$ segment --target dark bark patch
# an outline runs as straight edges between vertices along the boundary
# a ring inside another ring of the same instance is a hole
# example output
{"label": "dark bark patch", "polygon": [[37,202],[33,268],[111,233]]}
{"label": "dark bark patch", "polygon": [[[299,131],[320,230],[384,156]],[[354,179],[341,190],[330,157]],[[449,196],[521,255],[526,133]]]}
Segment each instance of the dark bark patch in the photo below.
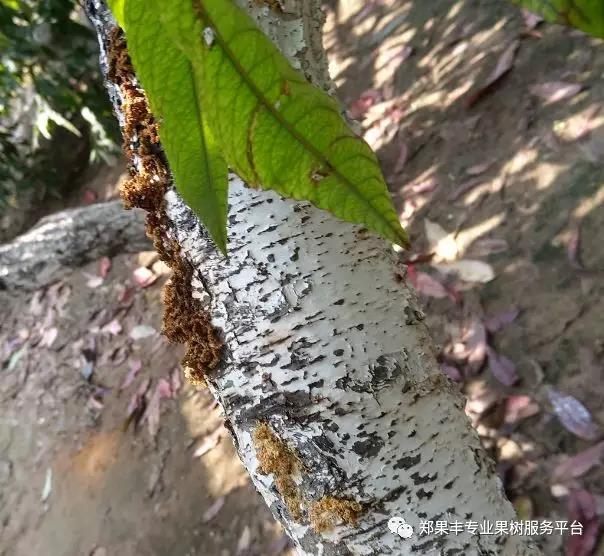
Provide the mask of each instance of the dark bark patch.
{"label": "dark bark patch", "polygon": [[421,460],[421,454],[418,454],[414,456],[408,456],[400,458],[394,466],[394,469],[408,469],[413,467],[419,464]]}

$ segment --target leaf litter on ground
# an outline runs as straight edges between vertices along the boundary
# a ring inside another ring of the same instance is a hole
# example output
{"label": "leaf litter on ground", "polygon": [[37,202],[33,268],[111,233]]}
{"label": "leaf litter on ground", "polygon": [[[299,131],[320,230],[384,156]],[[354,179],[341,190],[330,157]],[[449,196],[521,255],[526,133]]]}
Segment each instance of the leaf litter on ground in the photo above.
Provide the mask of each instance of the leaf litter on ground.
{"label": "leaf litter on ground", "polygon": [[550,104],[571,98],[581,92],[583,88],[581,84],[558,81],[553,81],[551,82],[545,82],[531,86],[529,90],[532,95],[544,100],[546,104]]}
{"label": "leaf litter on ground", "polygon": [[578,478],[584,475],[592,469],[600,465],[604,462],[604,440],[574,455],[566,458],[553,469],[552,474],[552,479],[565,482],[569,480]]}
{"label": "leaf litter on ground", "polygon": [[480,88],[479,88],[466,99],[466,106],[469,108],[473,106],[487,94],[491,92],[494,88],[508,72],[512,69],[517,51],[520,45],[520,40],[514,40],[508,45],[499,57],[495,67]]}
{"label": "leaf litter on ground", "polygon": [[512,386],[517,382],[519,378],[517,373],[516,366],[510,359],[503,355],[498,353],[491,347],[487,345],[488,362],[490,370],[498,381],[507,386]]}
{"label": "leaf litter on ground", "polygon": [[554,413],[564,428],[573,434],[586,440],[593,440],[597,439],[601,431],[597,424],[594,422],[590,412],[581,402],[571,395],[565,394],[550,385],[545,385],[544,390]]}
{"label": "leaf litter on ground", "polygon": [[225,496],[221,496],[216,499],[214,503],[205,511],[202,517],[202,522],[207,523],[217,516],[220,511],[224,505],[225,501]]}

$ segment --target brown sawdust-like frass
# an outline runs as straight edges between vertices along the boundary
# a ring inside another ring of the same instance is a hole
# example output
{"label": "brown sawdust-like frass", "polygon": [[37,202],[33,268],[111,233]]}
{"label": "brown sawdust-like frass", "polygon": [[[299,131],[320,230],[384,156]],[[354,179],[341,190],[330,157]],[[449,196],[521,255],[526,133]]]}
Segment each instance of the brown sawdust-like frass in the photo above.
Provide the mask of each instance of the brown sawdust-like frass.
{"label": "brown sawdust-like frass", "polygon": [[147,211],[146,231],[160,257],[173,271],[170,281],[164,286],[163,297],[165,309],[162,332],[171,342],[187,344],[187,352],[182,362],[188,379],[195,384],[203,384],[205,375],[219,364],[222,342],[211,323],[210,315],[192,295],[191,285],[192,267],[181,257],[178,244],[167,237],[168,222],[164,209],[164,197],[172,179],[160,147],[157,125],[150,111],[143,91],[137,84],[122,32],[116,28],[110,36],[108,47],[109,64],[107,79],[118,86],[123,98],[122,109],[124,120],[122,132],[124,140],[123,150],[130,163],[130,178],[122,184],[121,195],[127,209],[138,207]]}
{"label": "brown sawdust-like frass", "polygon": [[352,500],[327,496],[309,503],[305,501],[293,478],[302,471],[303,465],[295,451],[275,433],[267,423],[260,423],[254,429],[252,435],[258,461],[260,473],[267,475],[272,474],[275,478],[275,486],[282,497],[293,519],[300,522],[303,517],[303,511],[307,512],[310,525],[318,532],[324,532],[333,528],[338,522],[342,521],[350,525],[355,525],[358,517],[362,510],[361,504]]}
{"label": "brown sawdust-like frass", "polygon": [[330,530],[336,525],[338,521],[342,521],[350,525],[355,525],[359,515],[362,510],[360,503],[352,500],[338,498],[331,496],[326,496],[311,503],[308,512],[311,526],[318,532],[322,532]]}
{"label": "brown sawdust-like frass", "polygon": [[293,477],[298,474],[301,468],[301,464],[298,458],[291,448],[273,432],[271,428],[265,423],[260,423],[253,431],[253,439],[259,464],[259,470],[263,475],[273,474],[275,478],[275,484],[285,503],[293,519],[299,521],[302,516],[300,507],[302,502],[298,487],[295,483]]}

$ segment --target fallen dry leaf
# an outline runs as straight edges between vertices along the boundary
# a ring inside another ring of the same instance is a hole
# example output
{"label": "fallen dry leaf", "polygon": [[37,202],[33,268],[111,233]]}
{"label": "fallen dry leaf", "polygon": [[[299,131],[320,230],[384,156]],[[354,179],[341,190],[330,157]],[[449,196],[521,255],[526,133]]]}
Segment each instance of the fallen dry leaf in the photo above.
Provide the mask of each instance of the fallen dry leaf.
{"label": "fallen dry leaf", "polygon": [[440,298],[448,297],[449,294],[444,285],[428,274],[420,271],[415,271],[413,275],[409,274],[409,277],[412,284],[419,293],[429,297]]}
{"label": "fallen dry leaf", "polygon": [[507,397],[504,403],[504,422],[508,424],[513,424],[523,419],[536,415],[540,411],[540,407],[534,399],[527,395],[512,395]]}
{"label": "fallen dry leaf", "polygon": [[505,239],[493,238],[485,238],[483,239],[479,239],[472,243],[469,252],[474,256],[480,257],[504,252],[509,249],[509,245]]}
{"label": "fallen dry leaf", "polygon": [[111,268],[112,264],[112,262],[110,258],[106,257],[102,257],[99,261],[99,274],[102,279],[106,278]]}
{"label": "fallen dry leaf", "polygon": [[137,325],[132,328],[129,335],[133,340],[137,340],[146,338],[157,334],[157,330],[151,326],[145,325]]}
{"label": "fallen dry leaf", "polygon": [[142,367],[142,362],[138,359],[134,359],[129,362],[129,366],[130,368],[123,381],[119,388],[120,392],[121,391],[129,387],[133,382],[135,378],[140,371]]}
{"label": "fallen dry leaf", "polygon": [[101,329],[101,332],[107,333],[113,335],[117,335],[122,331],[122,327],[120,323],[117,319],[113,319]]}
{"label": "fallen dry leaf", "polygon": [[488,93],[492,91],[495,85],[512,69],[516,53],[520,44],[519,40],[513,40],[503,52],[500,56],[494,69],[481,87],[476,91],[467,99],[466,104],[467,107],[472,107]]}
{"label": "fallen dry leaf", "polygon": [[136,284],[141,288],[145,288],[151,285],[156,281],[158,277],[151,270],[144,266],[140,266],[133,271],[133,278]]}
{"label": "fallen dry leaf", "polygon": [[221,496],[205,511],[202,517],[202,523],[206,523],[210,521],[217,515],[224,505],[225,501],[225,497]]}
{"label": "fallen dry leaf", "polygon": [[441,367],[442,372],[448,376],[452,380],[456,382],[460,382],[463,380],[463,376],[461,372],[458,368],[454,366],[449,364],[443,363]]}
{"label": "fallen dry leaf", "polygon": [[491,167],[493,161],[488,161],[480,164],[474,165],[470,167],[466,168],[465,173],[471,176],[475,176],[479,175],[483,173]]}
{"label": "fallen dry leaf", "polygon": [[463,347],[456,352],[456,356],[465,359],[470,369],[474,372],[478,371],[482,366],[485,360],[487,353],[486,330],[483,324],[477,319],[473,319],[467,326],[461,339]]}
{"label": "fallen dry leaf", "polygon": [[206,436],[201,444],[197,447],[193,453],[193,457],[196,458],[201,457],[213,449],[219,444],[224,433],[224,429],[221,425],[215,430]]}
{"label": "fallen dry leaf", "polygon": [[87,275],[88,279],[86,283],[87,287],[92,288],[90,289],[95,289],[99,287],[103,284],[104,280],[101,276],[95,276]]}
{"label": "fallen dry leaf", "polygon": [[492,316],[484,320],[485,326],[489,332],[493,334],[501,330],[508,325],[515,321],[520,313],[520,309],[517,307],[512,307],[512,308]]}
{"label": "fallen dry leaf", "polygon": [[380,91],[372,89],[369,89],[361,94],[357,100],[351,104],[348,111],[351,118],[354,119],[358,119],[365,115],[366,112],[374,105],[382,100],[382,96]]}
{"label": "fallen dry leaf", "polygon": [[462,183],[453,189],[449,195],[447,200],[454,201],[459,199],[462,195],[471,190],[484,183],[484,179],[478,178],[473,178]]}
{"label": "fallen dry leaf", "polygon": [[515,364],[507,357],[498,353],[488,345],[487,350],[489,367],[493,375],[503,384],[507,386],[513,386],[518,380],[518,376]]}
{"label": "fallen dry leaf", "polygon": [[174,369],[170,375],[170,379],[172,394],[175,396],[179,391],[182,385],[181,380],[181,371],[179,367]]}
{"label": "fallen dry leaf", "polygon": [[580,225],[577,223],[572,226],[569,239],[567,248],[567,252],[568,260],[572,267],[581,271],[584,267],[580,259],[581,235]]}
{"label": "fallen dry leaf", "polygon": [[569,515],[570,522],[581,523],[581,534],[569,535],[566,544],[566,556],[592,556],[594,551],[599,534],[600,525],[596,510],[596,504],[594,496],[588,491],[581,489],[572,489],[568,497]]}
{"label": "fallen dry leaf", "polygon": [[58,330],[56,327],[52,327],[47,329],[43,334],[39,345],[43,347],[51,347],[55,341],[58,335]]}
{"label": "fallen dry leaf", "polygon": [[444,228],[437,223],[433,222],[428,219],[424,219],[424,225],[426,236],[429,243],[429,249],[434,253],[433,262],[451,261],[455,260],[459,255],[459,247],[456,241],[455,234],[447,232]]}
{"label": "fallen dry leaf", "polygon": [[493,268],[489,264],[482,261],[466,259],[445,263],[431,265],[436,269],[444,273],[454,273],[462,280],[468,282],[486,283],[494,279],[495,275]]}
{"label": "fallen dry leaf", "polygon": [[393,170],[393,172],[395,175],[400,173],[403,170],[408,158],[409,152],[409,148],[406,142],[402,141],[399,148],[399,153],[396,160]]}
{"label": "fallen dry leaf", "polygon": [[588,440],[593,440],[597,438],[600,432],[599,428],[593,420],[589,411],[581,402],[571,395],[564,394],[550,385],[545,385],[545,391],[554,412],[565,429],[579,437]]}
{"label": "fallen dry leaf", "polygon": [[578,84],[559,81],[554,81],[552,82],[547,82],[531,86],[529,90],[532,95],[536,96],[545,101],[549,104],[573,97],[582,90],[582,85]]}
{"label": "fallen dry leaf", "polygon": [[604,460],[604,440],[587,449],[576,454],[576,455],[569,457],[555,467],[552,472],[552,478],[557,481],[566,481],[570,479],[574,479],[582,476],[595,467],[601,464]]}

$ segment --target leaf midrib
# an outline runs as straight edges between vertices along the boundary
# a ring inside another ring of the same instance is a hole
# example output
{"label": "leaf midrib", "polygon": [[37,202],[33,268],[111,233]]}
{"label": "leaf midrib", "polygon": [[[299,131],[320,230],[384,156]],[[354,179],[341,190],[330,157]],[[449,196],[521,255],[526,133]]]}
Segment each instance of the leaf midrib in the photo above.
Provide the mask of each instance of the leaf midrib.
{"label": "leaf midrib", "polygon": [[[199,100],[200,98],[196,80],[195,70],[190,61],[186,61],[189,67],[189,74],[191,77],[191,81],[194,95],[196,119],[198,124],[203,151],[206,155],[202,157],[204,160],[204,165],[209,186],[214,193],[214,198],[216,201],[218,193],[213,175],[211,170],[209,158],[210,156],[206,140],[203,122],[203,116]],[[220,250],[224,252],[226,247],[226,235],[220,222],[219,221],[220,233],[220,239],[224,244],[219,246]],[[219,205],[217,214],[221,213],[221,208]]]}
{"label": "leaf midrib", "polygon": [[194,6],[199,11],[201,16],[212,29],[215,39],[225,53],[229,61],[254,94],[256,98],[287,132],[317,159],[322,163],[327,165],[337,178],[348,187],[362,203],[368,204],[379,219],[386,224],[387,228],[393,230],[398,238],[405,242],[404,235],[372,204],[370,200],[364,197],[354,183],[344,175],[313,145],[297,132],[265,98],[263,94],[247,74],[245,70],[238,61],[222,36],[216,24],[204,6],[202,0],[192,0]]}

